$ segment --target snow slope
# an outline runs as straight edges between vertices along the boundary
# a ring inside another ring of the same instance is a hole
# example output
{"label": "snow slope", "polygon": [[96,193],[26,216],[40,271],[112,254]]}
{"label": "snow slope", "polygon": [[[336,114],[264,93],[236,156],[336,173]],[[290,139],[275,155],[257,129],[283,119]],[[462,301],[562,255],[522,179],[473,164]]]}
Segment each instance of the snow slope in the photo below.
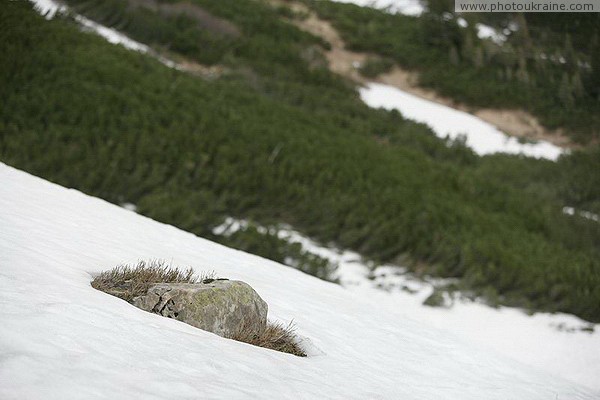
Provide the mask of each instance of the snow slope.
{"label": "snow slope", "polygon": [[[494,399],[594,399],[600,394],[502,357],[435,328],[403,316],[401,311],[369,298],[264,259],[224,247],[73,190],[68,190],[0,163],[0,371],[0,399],[166,399],[313,398]],[[89,284],[92,275],[117,264],[155,257],[172,260],[174,264],[215,270],[219,276],[243,280],[252,285],[270,305],[270,318],[286,322],[294,319],[300,335],[306,338],[310,358],[300,358],[228,340],[176,321],[141,311],[119,299],[94,290]]]}
{"label": "snow slope", "polygon": [[331,0],[333,1],[343,3],[350,3],[365,7],[369,7],[386,10],[392,13],[398,13],[406,15],[418,16],[422,14],[424,10],[424,7],[419,0]]}
{"label": "snow slope", "polygon": [[371,83],[360,89],[360,96],[366,104],[372,107],[379,107],[398,110],[405,118],[426,124],[441,138],[448,136],[454,140],[463,134],[466,138],[466,145],[472,148],[477,154],[482,155],[500,152],[518,154],[534,157],[555,160],[562,154],[563,149],[543,140],[536,143],[521,143],[514,137],[509,137],[492,125],[470,114],[416,96],[391,86],[375,83]]}
{"label": "snow slope", "polygon": [[[380,305],[385,304],[398,309],[401,315],[442,329],[472,343],[476,343],[515,360],[599,391],[600,385],[600,324],[592,324],[570,314],[540,312],[530,315],[518,308],[506,307],[494,308],[458,295],[446,297],[446,307],[431,307],[423,304],[435,288],[452,280],[428,277],[421,279],[414,276],[404,267],[393,265],[375,266],[372,262],[366,261],[356,252],[323,246],[289,227],[280,225],[277,229],[278,237],[292,243],[299,243],[305,251],[325,258],[338,267],[337,276],[343,286],[361,296],[375,299]],[[248,225],[248,221],[229,218],[212,231],[218,235],[228,235]],[[267,227],[257,226],[258,231],[267,233]]]}

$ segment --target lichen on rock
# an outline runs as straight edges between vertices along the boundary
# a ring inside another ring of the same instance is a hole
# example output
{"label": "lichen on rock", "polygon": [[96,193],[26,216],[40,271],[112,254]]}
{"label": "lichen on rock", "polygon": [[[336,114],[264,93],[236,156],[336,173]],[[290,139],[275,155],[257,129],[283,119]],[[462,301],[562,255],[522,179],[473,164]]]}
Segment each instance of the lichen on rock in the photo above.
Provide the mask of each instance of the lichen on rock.
{"label": "lichen on rock", "polygon": [[266,328],[268,307],[266,303],[251,286],[241,281],[220,280],[216,279],[205,283],[162,283],[151,286],[146,294],[133,299],[133,304],[138,308],[187,323],[198,328],[209,331],[224,337],[231,337],[243,324],[258,333]]}

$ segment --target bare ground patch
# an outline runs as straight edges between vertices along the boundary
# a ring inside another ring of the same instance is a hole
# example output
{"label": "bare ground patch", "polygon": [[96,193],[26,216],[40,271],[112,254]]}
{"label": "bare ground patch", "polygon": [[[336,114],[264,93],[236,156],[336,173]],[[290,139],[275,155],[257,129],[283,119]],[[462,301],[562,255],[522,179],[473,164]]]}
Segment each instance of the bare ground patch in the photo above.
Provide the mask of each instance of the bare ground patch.
{"label": "bare ground patch", "polygon": [[576,146],[560,129],[552,130],[545,128],[536,117],[522,110],[508,109],[474,108],[445,97],[430,89],[420,87],[418,73],[406,70],[396,65],[388,72],[384,73],[373,79],[367,79],[359,73],[359,68],[368,59],[376,56],[372,54],[347,50],[344,41],[336,30],[328,21],[321,19],[311,10],[303,4],[287,0],[268,0],[271,4],[280,6],[284,5],[296,12],[306,16],[306,18],[288,20],[301,29],[325,40],[332,46],[325,54],[331,71],[363,85],[370,82],[377,82],[392,86],[425,99],[469,113],[493,125],[506,134],[530,140],[544,140],[562,148],[575,148]]}

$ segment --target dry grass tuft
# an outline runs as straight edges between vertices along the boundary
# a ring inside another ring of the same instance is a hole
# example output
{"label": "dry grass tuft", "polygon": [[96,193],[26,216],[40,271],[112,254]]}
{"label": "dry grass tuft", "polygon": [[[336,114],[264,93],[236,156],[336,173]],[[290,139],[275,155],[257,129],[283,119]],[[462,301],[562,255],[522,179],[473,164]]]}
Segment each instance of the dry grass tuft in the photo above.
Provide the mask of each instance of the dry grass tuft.
{"label": "dry grass tuft", "polygon": [[146,294],[150,286],[157,283],[194,283],[215,277],[213,273],[205,274],[199,277],[195,275],[191,267],[183,271],[175,267],[172,267],[162,260],[152,260],[148,261],[139,261],[136,266],[122,265],[118,266],[109,271],[105,271],[98,275],[92,280],[91,285],[96,289],[123,299],[129,302],[135,297]]}
{"label": "dry grass tuft", "polygon": [[[101,273],[94,278],[91,283],[92,287],[130,302],[136,297],[146,294],[150,286],[159,283],[208,283],[216,278],[214,273],[205,273],[199,276],[195,275],[192,268],[182,270],[172,267],[162,260],[151,260],[149,261],[140,261],[135,266],[122,265]],[[305,357],[306,354],[299,345],[294,327],[291,323],[286,326],[280,323],[268,322],[266,327],[259,333],[252,329],[253,324],[243,323],[238,330],[230,339],[236,340],[266,348]]]}
{"label": "dry grass tuft", "polygon": [[307,356],[298,343],[298,339],[295,333],[295,326],[291,323],[286,326],[280,323],[268,322],[264,330],[258,333],[250,328],[249,324],[243,324],[240,328],[230,339],[236,340],[257,346],[291,354],[302,357]]}

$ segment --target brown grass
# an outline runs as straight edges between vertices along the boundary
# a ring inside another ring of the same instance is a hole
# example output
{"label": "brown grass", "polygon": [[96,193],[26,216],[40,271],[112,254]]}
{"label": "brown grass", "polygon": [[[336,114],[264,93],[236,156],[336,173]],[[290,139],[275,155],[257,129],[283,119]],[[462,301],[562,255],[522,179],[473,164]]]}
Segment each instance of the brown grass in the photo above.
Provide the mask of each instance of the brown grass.
{"label": "brown grass", "polygon": [[[191,267],[185,270],[170,266],[164,260],[151,260],[149,261],[139,261],[135,266],[125,265],[119,265],[111,270],[102,272],[93,279],[91,283],[92,287],[130,302],[136,297],[146,294],[151,286],[158,283],[188,283],[209,282],[216,277],[213,272],[196,275]],[[285,325],[278,323],[268,322],[266,327],[257,334],[250,323],[243,323],[235,334],[228,338],[231,339],[274,350],[292,354],[306,358],[306,354],[299,345],[293,324]]]}
{"label": "brown grass", "polygon": [[191,267],[185,270],[170,266],[164,260],[151,260],[149,261],[139,261],[137,265],[132,266],[126,265],[121,265],[116,267],[111,270],[102,272],[93,279],[91,284],[94,288],[123,299],[129,302],[135,297],[146,294],[150,286],[157,283],[194,283],[215,277],[213,273],[203,274],[197,277]]}
{"label": "brown grass", "polygon": [[296,334],[294,325],[291,323],[287,326],[280,323],[272,322],[268,322],[264,330],[258,333],[250,327],[250,324],[243,324],[237,332],[229,338],[257,346],[291,354],[302,357],[306,357],[307,355],[298,343],[298,339]]}

